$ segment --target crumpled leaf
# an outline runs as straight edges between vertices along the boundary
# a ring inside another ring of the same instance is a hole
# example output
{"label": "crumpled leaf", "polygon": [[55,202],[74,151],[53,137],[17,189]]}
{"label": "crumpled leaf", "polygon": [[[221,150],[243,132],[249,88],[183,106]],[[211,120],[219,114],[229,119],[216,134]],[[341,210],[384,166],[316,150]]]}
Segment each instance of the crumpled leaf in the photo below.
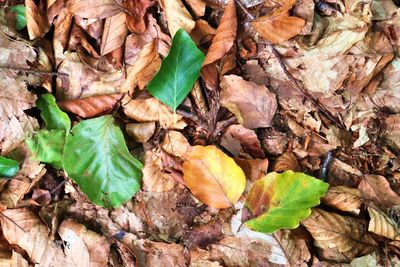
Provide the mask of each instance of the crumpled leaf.
{"label": "crumpled leaf", "polygon": [[245,174],[247,178],[248,179],[252,182],[254,182],[259,179],[263,177],[267,174],[268,170],[269,163],[268,159],[250,159],[234,158],[235,162],[241,167]]}
{"label": "crumpled leaf", "polygon": [[186,8],[183,4],[181,0],[161,0],[160,4],[166,14],[168,26],[171,36],[174,37],[177,31],[182,28],[189,34],[195,26],[195,23]]}
{"label": "crumpled leaf", "polygon": [[174,36],[172,43],[171,49],[168,55],[162,62],[160,69],[147,86],[147,90],[154,96],[173,110],[175,110],[184,100],[192,88],[195,82],[200,75],[201,64],[204,59],[204,54],[197,47],[188,34],[181,28]]}
{"label": "crumpled leaf", "polygon": [[16,161],[12,159],[7,158],[2,156],[0,156],[0,177],[6,178],[10,178],[14,176],[18,172],[19,168],[19,163]]}
{"label": "crumpled leaf", "polygon": [[178,267],[188,266],[184,256],[184,247],[180,244],[171,244],[160,242],[156,242],[145,239],[141,239],[133,242],[133,248],[137,261],[140,262],[141,266],[180,266]]}
{"label": "crumpled leaf", "polygon": [[128,10],[127,19],[127,26],[129,30],[130,31],[137,34],[142,34],[146,29],[146,25],[144,19],[144,17],[146,13],[147,8],[151,7],[155,2],[156,1],[150,0],[142,0],[136,1],[128,0],[124,0],[123,5],[126,10]]}
{"label": "crumpled leaf", "polygon": [[27,23],[26,18],[26,9],[24,5],[20,4],[13,6],[10,7],[10,11],[14,13],[15,13],[16,19],[16,30],[20,30],[26,27]]}
{"label": "crumpled leaf", "polygon": [[300,221],[311,215],[311,208],[319,204],[321,196],[325,195],[329,185],[313,177],[302,173],[290,171],[279,174],[275,172],[271,173],[254,183],[247,196],[245,205],[250,211],[254,218],[244,222],[250,229],[266,233],[272,233],[280,229],[293,229],[298,227]]}
{"label": "crumpled leaf", "polygon": [[88,197],[95,204],[107,207],[118,207],[132,197],[140,188],[142,163],[133,157],[129,152],[127,148],[121,130],[116,126],[112,116],[108,115],[97,118],[82,121],[72,128],[71,134],[67,135],[64,151],[63,164],[64,169],[73,180],[78,183],[81,189]]}
{"label": "crumpled leaf", "polygon": [[85,98],[80,98],[76,99],[57,102],[57,104],[63,111],[70,112],[79,116],[83,118],[89,118],[97,116],[106,113],[114,108],[114,107],[121,99],[123,95],[121,94],[114,94],[110,95],[93,96]]}
{"label": "crumpled leaf", "polygon": [[314,239],[314,245],[323,250],[331,250],[332,252],[329,257],[330,260],[336,260],[343,257],[349,259],[366,254],[376,249],[376,243],[366,231],[366,225],[361,221],[353,218],[332,213],[319,209],[314,209],[310,217],[302,222],[302,223],[312,235]]}
{"label": "crumpled leaf", "polygon": [[368,230],[370,232],[372,232],[378,235],[380,235],[390,239],[400,241],[400,233],[397,224],[389,217],[385,214],[379,210],[372,207],[368,207],[368,212],[371,218],[369,223]]}
{"label": "crumpled leaf", "polygon": [[222,17],[219,25],[216,31],[216,34],[209,49],[205,59],[203,63],[203,66],[210,64],[222,58],[231,48],[234,42],[236,37],[237,25],[236,8],[234,0],[230,0],[226,6]]}
{"label": "crumpled leaf", "polygon": [[301,170],[301,167],[296,156],[293,152],[292,152],[287,151],[282,154],[276,158],[273,167],[273,171],[278,172],[278,173],[290,170],[297,172]]}
{"label": "crumpled leaf", "polygon": [[398,150],[400,150],[400,114],[392,114],[394,115],[390,115],[385,119],[386,131],[385,138],[388,144],[392,147]]}
{"label": "crumpled leaf", "polygon": [[187,140],[183,134],[177,131],[169,130],[166,134],[163,141],[161,146],[165,151],[171,155],[178,157],[182,157],[187,151],[187,150],[190,146],[189,142]]}
{"label": "crumpled leaf", "polygon": [[209,206],[221,209],[230,207],[238,201],[244,191],[246,180],[244,173],[239,166],[235,163],[233,159],[229,157],[217,148],[214,146],[194,146],[189,149],[185,156],[185,160],[183,164],[184,181],[186,185],[195,196],[201,201]]}
{"label": "crumpled leaf", "polygon": [[121,0],[89,0],[87,1],[74,1],[71,8],[72,13],[76,14],[83,18],[94,19],[101,19],[109,17],[115,15],[121,11]]}
{"label": "crumpled leaf", "polygon": [[349,212],[356,215],[360,214],[360,208],[363,201],[363,193],[359,190],[354,188],[350,188],[346,186],[336,186],[334,187],[330,187],[326,194],[321,200],[323,203],[339,210]]}
{"label": "crumpled leaf", "polygon": [[196,16],[200,17],[204,16],[206,7],[206,5],[205,1],[201,0],[186,0],[187,4],[189,5]]}
{"label": "crumpled leaf", "polygon": [[253,21],[252,22],[253,27],[266,39],[272,43],[275,44],[285,41],[299,34],[302,30],[305,25],[305,21],[304,19],[292,16],[289,15],[289,11],[297,1],[289,0],[291,1],[283,1],[283,5],[279,7],[270,14],[265,15],[258,18]]}
{"label": "crumpled leaf", "polygon": [[71,126],[71,122],[68,116],[65,112],[61,111],[56,102],[54,96],[51,94],[42,94],[36,102],[37,107],[41,110],[41,118],[45,121],[47,129],[52,130],[62,130],[66,132],[70,130]]}
{"label": "crumpled leaf", "polygon": [[124,12],[121,12],[117,14],[110,17],[105,20],[103,31],[100,48],[100,54],[105,55],[120,47],[124,44],[125,38],[128,33],[128,29],[126,25],[126,16]]}
{"label": "crumpled leaf", "polygon": [[400,198],[391,188],[389,183],[384,176],[378,175],[364,175],[358,187],[362,192],[366,200],[367,199],[373,200],[374,203],[380,207],[387,208],[392,207],[390,206],[400,205]]}
{"label": "crumpled leaf", "polygon": [[241,123],[244,127],[254,129],[252,128],[270,127],[277,108],[277,101],[275,95],[269,91],[267,87],[243,80],[243,78],[235,75],[228,75],[221,78],[221,104],[235,114],[239,123]]}
{"label": "crumpled leaf", "polygon": [[41,37],[49,30],[49,27],[48,22],[43,10],[44,6],[43,5],[44,2],[40,2],[39,6],[35,4],[34,0],[25,0],[26,14],[26,20],[29,37],[32,40],[36,38]]}

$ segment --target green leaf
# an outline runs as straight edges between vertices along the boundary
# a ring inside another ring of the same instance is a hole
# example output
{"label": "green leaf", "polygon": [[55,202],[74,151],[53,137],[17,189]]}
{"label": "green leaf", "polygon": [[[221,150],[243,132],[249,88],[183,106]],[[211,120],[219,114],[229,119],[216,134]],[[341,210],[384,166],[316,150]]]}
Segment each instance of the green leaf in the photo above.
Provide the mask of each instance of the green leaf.
{"label": "green leaf", "polygon": [[16,19],[16,30],[20,30],[26,27],[27,23],[26,18],[26,9],[24,5],[20,4],[19,5],[11,6],[10,8],[11,12],[15,13]]}
{"label": "green leaf", "polygon": [[11,178],[14,176],[15,176],[19,169],[19,163],[16,161],[11,159],[5,158],[7,157],[0,156],[0,177]]}
{"label": "green leaf", "polygon": [[26,143],[31,153],[33,158],[39,161],[46,163],[51,164],[56,168],[62,168],[62,159],[65,141],[66,136],[65,131],[61,130],[40,130],[40,131],[26,140]]}
{"label": "green leaf", "polygon": [[201,50],[199,50],[188,34],[183,29],[179,29],[176,33],[173,38],[170,51],[166,58],[162,62],[161,67],[157,73],[147,86],[147,90],[154,96],[174,110],[181,104],[191,90],[195,82],[200,77],[200,70],[205,57]]}
{"label": "green leaf", "polygon": [[107,207],[118,207],[131,198],[140,188],[142,163],[132,156],[127,148],[120,128],[114,124],[114,118],[108,115],[97,118],[82,121],[72,128],[71,134],[67,135],[64,151],[63,163],[64,169],[68,174],[70,178],[74,180],[93,203]]}
{"label": "green leaf", "polygon": [[254,183],[248,194],[245,205],[250,211],[255,218],[245,222],[246,226],[253,230],[266,233],[272,233],[280,229],[293,229],[298,227],[300,221],[310,216],[311,212],[310,208],[320,204],[320,197],[324,196],[328,189],[329,185],[313,177],[302,173],[290,171],[285,172],[280,174],[275,172],[270,173],[263,178]]}
{"label": "green leaf", "polygon": [[60,109],[57,105],[54,96],[51,94],[42,94],[38,99],[36,103],[37,107],[41,110],[41,116],[47,125],[47,129],[52,130],[64,130],[67,134],[71,127],[71,123],[69,118],[67,114]]}

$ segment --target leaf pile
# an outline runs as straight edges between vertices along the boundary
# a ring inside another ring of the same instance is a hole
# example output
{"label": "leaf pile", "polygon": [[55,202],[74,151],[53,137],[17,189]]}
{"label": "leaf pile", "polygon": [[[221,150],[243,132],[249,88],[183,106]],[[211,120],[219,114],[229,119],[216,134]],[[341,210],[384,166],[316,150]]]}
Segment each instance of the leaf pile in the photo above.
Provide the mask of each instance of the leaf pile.
{"label": "leaf pile", "polygon": [[62,0],[1,1],[0,20],[0,187],[1,266],[334,266],[396,266],[400,264],[400,60],[400,10],[398,1],[226,0],[98,0],[84,1]]}

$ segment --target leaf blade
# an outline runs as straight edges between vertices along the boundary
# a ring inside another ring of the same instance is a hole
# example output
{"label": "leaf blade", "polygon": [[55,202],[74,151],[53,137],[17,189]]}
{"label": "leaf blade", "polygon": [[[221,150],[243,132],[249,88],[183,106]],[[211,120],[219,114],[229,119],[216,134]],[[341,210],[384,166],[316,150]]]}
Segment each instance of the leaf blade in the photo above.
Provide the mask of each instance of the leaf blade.
{"label": "leaf blade", "polygon": [[15,14],[16,18],[16,30],[21,30],[26,27],[27,23],[26,18],[26,9],[24,5],[20,4],[10,7],[10,10]]}
{"label": "leaf blade", "polygon": [[63,130],[68,133],[71,127],[71,123],[69,118],[67,114],[60,109],[57,105],[54,96],[51,94],[42,94],[38,99],[36,103],[37,107],[41,110],[41,116],[47,125],[47,129],[52,130]]}
{"label": "leaf blade", "polygon": [[0,177],[11,178],[14,176],[15,176],[19,169],[19,165],[17,161],[1,156],[0,157]]}

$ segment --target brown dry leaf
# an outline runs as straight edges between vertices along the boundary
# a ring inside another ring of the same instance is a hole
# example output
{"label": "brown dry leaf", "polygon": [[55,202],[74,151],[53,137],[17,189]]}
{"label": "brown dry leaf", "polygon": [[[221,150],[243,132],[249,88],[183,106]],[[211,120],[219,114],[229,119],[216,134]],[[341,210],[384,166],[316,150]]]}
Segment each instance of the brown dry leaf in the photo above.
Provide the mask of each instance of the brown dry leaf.
{"label": "brown dry leaf", "polygon": [[371,218],[369,223],[368,230],[370,232],[372,232],[378,235],[380,235],[390,239],[400,241],[400,233],[397,224],[390,218],[385,214],[379,210],[371,207],[368,207],[368,212]]}
{"label": "brown dry leaf", "polygon": [[186,152],[190,145],[185,136],[181,133],[177,131],[173,131],[171,130],[166,133],[163,142],[161,146],[165,151],[171,155],[178,157],[182,157]]}
{"label": "brown dry leaf", "polygon": [[151,97],[146,99],[131,99],[127,96],[123,101],[123,109],[125,114],[129,117],[139,122],[150,122],[152,121],[159,122],[163,128],[169,128],[182,129],[187,125],[182,120],[182,116],[174,113],[165,105],[155,98]]}
{"label": "brown dry leaf", "polygon": [[55,65],[58,66],[64,60],[65,56],[64,51],[67,47],[69,38],[70,26],[71,28],[73,17],[74,19],[74,13],[70,12],[68,8],[63,8],[58,15],[54,21],[53,48],[54,49]]}
{"label": "brown dry leaf", "polygon": [[224,147],[235,156],[239,155],[242,149],[253,157],[256,158],[265,158],[265,156],[260,143],[256,134],[253,130],[247,129],[241,125],[230,125],[226,130],[223,137],[222,136],[221,145]]}
{"label": "brown dry leaf", "polygon": [[246,81],[241,77],[234,75],[228,75],[221,78],[221,104],[235,114],[239,123],[243,124],[244,127],[254,129],[252,128],[270,127],[277,108],[277,102],[275,94],[271,93],[266,86],[256,84],[252,82]]}
{"label": "brown dry leaf", "polygon": [[[113,70],[111,66],[106,63],[107,72],[94,69],[87,65],[87,62],[83,63],[78,53],[72,52],[73,53],[68,53],[64,60],[59,66],[58,71],[68,74],[68,76],[58,76],[56,81],[57,87],[57,95],[59,100],[69,100],[77,98],[83,98],[98,95],[105,95],[119,93],[120,91],[120,87],[124,80],[125,76],[123,71]],[[105,61],[96,61],[91,63],[95,64]],[[88,59],[93,59],[89,57]]]}
{"label": "brown dry leaf", "polygon": [[165,12],[167,18],[168,28],[172,37],[173,37],[178,30],[182,28],[189,34],[195,26],[195,23],[190,14],[186,8],[183,4],[181,0],[160,0],[160,4],[162,8]]}
{"label": "brown dry leaf", "polygon": [[34,0],[25,0],[26,14],[26,18],[27,26],[29,37],[32,40],[36,38],[41,37],[49,30],[49,27],[47,18],[44,14],[43,9],[44,7],[41,5],[45,2],[41,1],[38,7],[35,3]]}
{"label": "brown dry leaf", "polygon": [[388,181],[384,176],[376,175],[365,175],[361,181],[358,187],[362,192],[365,198],[366,199],[371,200],[380,207],[387,208],[392,207],[390,206],[400,205],[400,197],[392,190]]}
{"label": "brown dry leaf", "polygon": [[222,226],[221,222],[217,221],[211,221],[211,222],[189,229],[185,234],[185,246],[190,250],[196,247],[207,248],[210,244],[214,243],[221,238],[222,234]]}
{"label": "brown dry leaf", "polygon": [[124,12],[121,12],[117,14],[110,17],[105,20],[103,31],[100,48],[100,54],[105,55],[120,47],[124,44],[125,38],[128,33],[128,29],[126,25],[126,16]]}
{"label": "brown dry leaf", "polygon": [[83,118],[89,118],[97,116],[101,114],[104,114],[113,109],[116,104],[120,101],[123,96],[122,94],[114,94],[110,95],[104,95],[87,97],[87,98],[69,100],[57,102],[57,104],[63,111],[70,112],[79,116]]}
{"label": "brown dry leaf", "polygon": [[[63,221],[59,227],[58,232],[63,241],[67,243],[67,247],[73,255],[74,257],[82,259],[78,255],[84,251],[88,253],[88,261],[90,267],[99,267],[107,265],[110,251],[110,244],[104,236],[101,236],[96,233],[92,231],[87,229],[84,225],[77,223],[70,219],[67,219]],[[82,256],[86,257],[86,253],[83,253]]]}
{"label": "brown dry leaf", "polygon": [[216,34],[214,38],[203,63],[203,66],[210,64],[222,58],[231,48],[234,42],[236,37],[237,25],[236,8],[234,0],[230,0],[226,6],[222,17],[219,25],[216,31]]}
{"label": "brown dry leaf", "polygon": [[234,158],[235,162],[241,167],[245,174],[247,178],[248,179],[252,182],[254,182],[259,179],[263,177],[267,174],[269,164],[268,159],[248,159]]}
{"label": "brown dry leaf", "polygon": [[311,258],[311,254],[308,248],[307,244],[307,240],[303,239],[296,235],[294,231],[286,230],[281,230],[274,233],[274,237],[275,237],[284,252],[288,262],[292,266],[308,266],[308,262],[309,262]]}
{"label": "brown dry leaf", "polygon": [[123,3],[124,8],[128,11],[127,14],[127,26],[129,30],[130,31],[137,34],[141,34],[146,30],[146,26],[144,18],[147,8],[151,7],[155,2],[152,0],[139,0],[135,1],[129,0],[124,0]]}
{"label": "brown dry leaf", "polygon": [[292,8],[296,1],[291,0],[289,1],[284,1],[283,5],[275,10],[270,14],[255,19],[252,23],[253,26],[261,35],[263,37],[272,43],[275,44],[285,41],[299,34],[302,30],[305,25],[305,20],[301,18],[295,17],[289,15],[289,10]]}
{"label": "brown dry leaf", "polygon": [[326,194],[321,200],[323,203],[339,210],[349,212],[358,216],[360,212],[361,203],[362,205],[364,198],[362,192],[358,189],[352,188],[345,186],[335,186],[330,188]]}
{"label": "brown dry leaf", "polygon": [[[79,27],[77,23],[73,23],[72,26],[70,33],[70,38],[68,42],[68,50],[71,51],[75,50],[79,52],[78,54],[82,55],[83,53],[87,53],[92,57],[96,59],[100,58],[99,54],[92,43],[90,42],[89,41],[87,34]],[[98,69],[97,65],[94,69]],[[83,58],[82,61],[84,61]]]}
{"label": "brown dry leaf", "polygon": [[114,15],[118,13],[122,10],[121,5],[121,0],[87,0],[85,1],[74,1],[71,8],[71,12],[76,14],[83,18],[94,19],[100,19],[107,18]]}
{"label": "brown dry leaf", "polygon": [[132,93],[137,85],[141,90],[147,85],[156,73],[161,65],[161,61],[160,57],[157,52],[157,39],[152,42],[148,43],[142,48],[135,61],[128,65],[127,70],[127,77],[125,81],[121,87],[121,92],[125,93],[128,92]]}
{"label": "brown dry leaf", "polygon": [[344,257],[349,259],[366,254],[376,249],[376,243],[366,231],[366,225],[360,220],[355,219],[351,217],[343,216],[333,213],[327,212],[323,210],[314,208],[311,215],[307,219],[302,221],[302,223],[312,235],[314,239],[314,245],[322,250],[322,255],[324,250],[329,249],[330,254],[324,254],[325,258],[328,256],[330,260],[340,259]]}
{"label": "brown dry leaf", "polygon": [[128,135],[132,137],[138,142],[144,143],[148,141],[154,133],[156,128],[156,126],[155,122],[144,122],[142,123],[130,123],[126,124],[126,130]]}
{"label": "brown dry leaf", "polygon": [[194,29],[192,31],[190,34],[191,37],[194,42],[199,46],[201,46],[202,43],[209,38],[210,38],[215,35],[216,30],[209,25],[207,21],[200,19],[198,20],[196,20]]}
{"label": "brown dry leaf", "polygon": [[277,157],[273,166],[273,171],[278,172],[285,172],[283,171],[291,170],[296,172],[301,170],[301,167],[299,162],[296,156],[293,152],[284,152],[283,154]]}
{"label": "brown dry leaf", "polygon": [[172,176],[164,171],[163,164],[163,152],[158,150],[153,150],[151,151],[147,151],[145,155],[145,162],[143,170],[142,169],[143,175],[143,190],[154,192],[163,192],[168,191],[174,188],[176,184],[176,182]]}
{"label": "brown dry leaf", "polygon": [[197,17],[201,17],[205,15],[206,2],[202,0],[186,0],[187,3],[191,8],[194,13]]}
{"label": "brown dry leaf", "polygon": [[22,257],[22,255],[14,251],[15,250],[10,251],[4,246],[0,244],[0,266],[5,267],[28,267],[29,265],[28,261]]}
{"label": "brown dry leaf", "polygon": [[400,114],[392,114],[394,115],[389,115],[385,120],[386,129],[385,138],[388,144],[395,149],[400,150]]}

